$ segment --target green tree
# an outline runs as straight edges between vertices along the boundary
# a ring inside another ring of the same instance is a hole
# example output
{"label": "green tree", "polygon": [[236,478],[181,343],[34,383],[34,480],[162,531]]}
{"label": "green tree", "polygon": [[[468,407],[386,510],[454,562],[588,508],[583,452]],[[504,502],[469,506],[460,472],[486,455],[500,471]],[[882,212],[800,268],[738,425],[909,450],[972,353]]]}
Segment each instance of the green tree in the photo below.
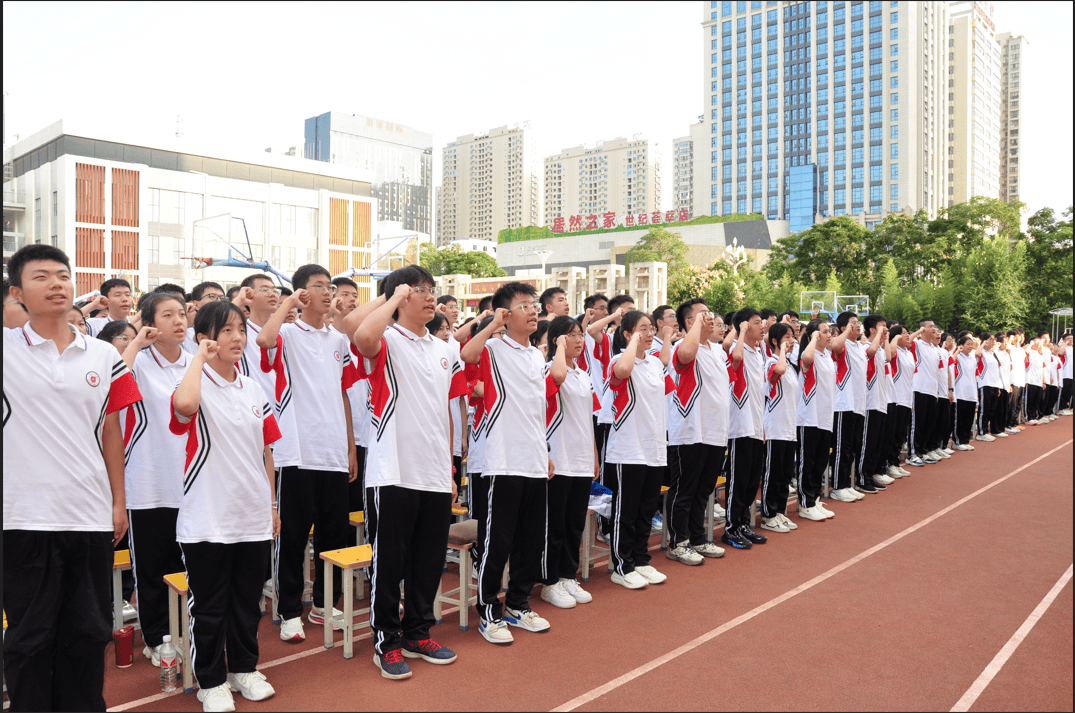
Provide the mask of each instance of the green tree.
{"label": "green tree", "polygon": [[875,311],[885,316],[889,322],[898,322],[904,325],[916,325],[922,317],[921,309],[911,294],[911,288],[902,285],[894,261],[890,259],[885,262],[881,270],[882,280],[882,290]]}
{"label": "green tree", "polygon": [[1048,311],[1060,307],[1071,307],[1073,303],[1072,285],[1073,277],[1072,206],[1063,214],[1066,220],[1057,221],[1052,208],[1043,208],[1028,219],[1028,237],[1026,243],[1027,273],[1027,318],[1025,328],[1048,329],[1052,326]]}
{"label": "green tree", "polygon": [[767,276],[774,282],[786,271],[791,278],[807,284],[816,284],[831,272],[835,271],[846,288],[856,293],[862,293],[869,286],[872,270],[871,239],[870,232],[847,216],[838,216],[780,240],[774,245],[765,269]]}
{"label": "green tree", "polygon": [[1027,308],[1026,291],[1026,244],[1023,240],[1012,244],[1006,239],[987,239],[971,252],[967,261],[966,288],[962,297],[963,306],[961,327],[979,330],[1005,329],[1024,323]]}
{"label": "green tree", "polygon": [[679,233],[674,233],[660,226],[652,228],[639,239],[637,243],[625,253],[625,262],[629,267],[630,263],[659,261],[667,263],[669,282],[687,267],[688,263],[686,259],[688,248]]}
{"label": "green tree", "polygon": [[457,246],[450,246],[442,249],[432,248],[423,248],[421,252],[421,265],[429,270],[435,277],[454,274],[466,274],[475,277],[494,277],[505,276],[506,272],[498,267],[495,259],[487,253],[474,251],[463,251]]}

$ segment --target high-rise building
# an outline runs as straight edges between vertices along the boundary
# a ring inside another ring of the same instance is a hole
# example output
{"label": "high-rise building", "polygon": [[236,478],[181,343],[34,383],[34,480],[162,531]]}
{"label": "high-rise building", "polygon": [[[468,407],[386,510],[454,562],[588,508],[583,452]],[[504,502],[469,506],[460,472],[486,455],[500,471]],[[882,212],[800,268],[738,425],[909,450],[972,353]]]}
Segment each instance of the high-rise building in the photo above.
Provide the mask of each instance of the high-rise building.
{"label": "high-rise building", "polygon": [[496,127],[484,134],[460,136],[443,149],[442,214],[438,240],[442,245],[461,239],[496,240],[500,229],[541,225],[541,179],[533,131],[528,120],[521,125]]}
{"label": "high-rise building", "polygon": [[401,124],[365,116],[338,112],[329,112],[305,120],[305,157],[374,172],[373,196],[378,202],[378,220],[400,222],[405,229],[430,234],[433,228],[432,134]]}
{"label": "high-rise building", "polygon": [[677,138],[672,140],[673,166],[673,209],[678,211],[682,209],[692,210],[694,197],[693,184],[694,144],[692,137],[688,136]]}
{"label": "high-rise building", "polygon": [[661,181],[659,147],[638,135],[632,139],[619,138],[597,142],[594,148],[587,148],[583,145],[566,149],[559,154],[544,159],[545,174],[544,215],[545,223],[551,227],[555,219],[573,215],[599,215],[611,211],[618,215],[656,211],[661,209]]}
{"label": "high-rise building", "polygon": [[434,243],[439,246],[444,245],[441,241],[442,218],[443,208],[443,186],[437,185],[435,188],[435,231],[433,235]]}
{"label": "high-rise building", "polygon": [[[932,215],[945,204],[947,145],[947,71],[948,3],[935,0],[919,2],[762,2],[758,0],[712,0],[704,3],[705,100],[710,139],[708,148],[695,144],[695,167],[708,166],[709,212],[714,215],[757,212],[771,219],[788,218],[796,232],[827,216],[849,214],[873,222],[894,211],[925,209]],[[696,197],[706,186],[695,182]]]}
{"label": "high-rise building", "polygon": [[1002,74],[1000,114],[1001,125],[1000,148],[1000,168],[999,197],[1007,202],[1021,200],[1019,135],[1020,95],[1021,75],[1025,75],[1026,64],[1029,44],[1025,37],[1007,32],[996,35],[1001,49],[1001,58]]}
{"label": "high-rise building", "polygon": [[948,107],[949,130],[948,205],[967,202],[973,196],[999,196],[1000,169],[1002,68],[1000,47],[996,41],[992,4],[973,1],[952,3],[947,46],[949,70]]}

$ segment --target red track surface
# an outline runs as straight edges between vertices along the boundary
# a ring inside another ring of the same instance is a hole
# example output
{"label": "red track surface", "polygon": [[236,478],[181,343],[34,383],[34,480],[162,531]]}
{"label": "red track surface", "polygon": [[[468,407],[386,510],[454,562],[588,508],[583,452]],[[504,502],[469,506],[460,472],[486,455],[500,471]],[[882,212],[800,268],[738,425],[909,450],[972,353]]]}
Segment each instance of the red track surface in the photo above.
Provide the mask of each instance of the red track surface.
{"label": "red track surface", "polygon": [[[838,517],[821,523],[798,520],[799,530],[786,534],[769,533],[770,543],[689,569],[655,552],[654,564],[669,575],[668,583],[633,592],[611,584],[601,561],[587,586],[595,602],[561,611],[533,596],[533,606],[553,624],[545,635],[514,630],[515,644],[501,649],[483,641],[474,624],[463,633],[450,613],[433,635],[460,655],[456,664],[438,667],[412,660],[413,678],[397,683],[382,678],[373,664],[368,630],[364,630],[351,661],[343,660],[341,649],[323,650],[320,627],[306,624],[307,640],[299,645],[284,644],[266,616],[261,622],[261,663],[278,695],[260,704],[236,697],[237,711],[323,710],[547,710],[567,705],[582,710],[948,710],[958,701],[1073,562],[1071,421],[1064,419],[994,443],[976,443],[977,449],[913,472],[884,491],[853,504],[827,503]],[[970,710],[1073,710],[1072,586],[1070,581]],[[109,647],[105,694],[109,706],[133,710],[201,710],[194,695],[159,695],[156,670],[140,655],[131,669],[117,670]],[[700,644],[694,640],[844,564],[837,573]],[[1054,453],[865,557],[846,563],[1057,447]],[[675,652],[670,661],[654,666],[654,660]],[[609,684],[641,667],[627,682]]]}

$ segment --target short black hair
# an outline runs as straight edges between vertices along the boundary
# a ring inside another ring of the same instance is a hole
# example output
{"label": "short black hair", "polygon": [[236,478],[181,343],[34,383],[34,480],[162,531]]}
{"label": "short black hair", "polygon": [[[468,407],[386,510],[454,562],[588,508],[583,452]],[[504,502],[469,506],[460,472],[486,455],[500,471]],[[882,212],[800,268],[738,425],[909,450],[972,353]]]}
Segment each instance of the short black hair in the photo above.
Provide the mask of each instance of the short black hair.
{"label": "short black hair", "polygon": [[734,325],[735,310],[733,310],[723,315],[722,319],[726,325],[730,328],[739,328],[735,323]]}
{"label": "short black hair", "polygon": [[186,293],[182,287],[173,283],[163,283],[153,290],[155,292],[170,292],[178,294],[185,297]]}
{"label": "short black hair", "polygon": [[51,261],[61,263],[71,273],[71,267],[70,262],[66,254],[58,248],[50,245],[36,244],[28,244],[16,251],[7,262],[7,268],[10,282],[10,286],[22,288],[22,272],[27,262],[34,261]]}
{"label": "short black hair", "polygon": [[793,318],[798,321],[800,318],[799,313],[792,310],[788,310],[778,314],[777,317],[777,321],[781,322],[784,317],[787,316]]}
{"label": "short black hair", "polygon": [[634,304],[635,302],[634,298],[628,294],[623,294],[619,295],[616,295],[609,299],[607,307],[609,312],[612,313],[623,304],[627,302]]}
{"label": "short black hair", "polygon": [[197,336],[203,334],[214,341],[219,334],[220,330],[226,326],[232,314],[238,315],[245,330],[246,326],[246,317],[242,310],[232,302],[221,300],[216,300],[199,309],[194,323],[195,341],[198,341]]}
{"label": "short black hair", "polygon": [[887,322],[884,316],[877,314],[869,314],[863,322],[863,327],[866,334],[868,336],[872,330],[876,328],[879,322]]}
{"label": "short black hair", "polygon": [[191,299],[195,301],[200,301],[208,288],[215,288],[223,294],[225,291],[222,286],[218,283],[210,281],[206,281],[198,284],[191,290]]}
{"label": "short black hair", "polygon": [[487,310],[491,309],[492,301],[492,296],[488,296],[483,298],[479,301],[478,310],[479,313],[483,312]]}
{"label": "short black hair", "polygon": [[559,337],[563,335],[570,334],[576,327],[585,334],[579,321],[569,316],[560,315],[551,320],[544,323],[548,325],[548,343],[547,356],[549,361],[552,361],[555,356],[557,347],[556,342]]}
{"label": "short black hair", "polygon": [[338,288],[344,286],[348,286],[353,287],[357,292],[358,286],[354,281],[349,278],[345,277],[337,277],[330,282]]}
{"label": "short black hair", "polygon": [[292,277],[292,285],[294,289],[305,289],[308,282],[314,275],[323,275],[331,280],[331,275],[326,268],[317,264],[308,264],[299,267],[294,273]]}
{"label": "short black hair", "polygon": [[537,347],[542,336],[549,330],[550,320],[546,320],[537,322],[537,328],[533,333],[529,335],[529,341],[531,345]]}
{"label": "short black hair", "polygon": [[430,321],[426,323],[426,328],[431,334],[435,332],[440,328],[441,324],[446,324],[447,320],[446,316],[439,312],[434,314],[434,316]]}
{"label": "short black hair", "polygon": [[694,305],[701,304],[707,304],[703,298],[696,297],[688,300],[680,304],[676,311],[676,316],[677,322],[681,331],[687,332],[686,320],[691,309]]}
{"label": "short black hair", "polygon": [[549,287],[541,293],[539,300],[541,307],[541,312],[542,316],[547,315],[547,306],[552,300],[555,295],[560,294],[564,294],[566,297],[566,292],[561,288],[557,286]]}
{"label": "short black hair", "polygon": [[970,334],[964,334],[959,336],[957,340],[957,346],[962,346],[969,341],[971,341],[972,338]]}
{"label": "short black hair", "polygon": [[[392,298],[397,287],[404,284],[414,287],[424,283],[434,287],[435,282],[431,272],[422,266],[410,265],[395,270],[387,275],[380,283],[380,289],[387,300]],[[393,319],[398,319],[398,309],[393,314]]]}
{"label": "short black hair", "polygon": [[156,292],[148,295],[141,303],[140,311],[143,325],[148,326],[154,326],[156,313],[161,303],[171,300],[178,302],[184,309],[185,315],[185,302],[181,297],[173,293],[167,292],[162,293]]}
{"label": "short black hair", "polygon": [[512,281],[498,288],[492,297],[492,304],[495,309],[505,308],[506,309],[510,308],[512,300],[518,295],[524,295],[532,298],[536,298],[536,291],[534,287],[525,283],[517,281]]}
{"label": "short black hair", "polygon": [[906,327],[898,324],[890,328],[889,333],[889,340],[892,341],[896,337],[906,331]]}
{"label": "short black hair", "polygon": [[621,352],[625,349],[628,343],[624,334],[629,331],[633,332],[642,319],[651,320],[651,316],[639,310],[629,310],[623,314],[620,323],[614,333],[612,340],[612,350],[614,354]]}
{"label": "short black hair", "polygon": [[993,336],[992,332],[984,331],[979,335],[980,341],[985,342]]}
{"label": "short black hair", "polygon": [[107,342],[110,342],[117,337],[120,336],[129,328],[137,332],[133,325],[128,322],[119,320],[106,323],[97,334],[97,339]]}
{"label": "short black hair", "polygon": [[444,295],[440,295],[435,302],[439,305],[446,304],[450,302],[454,302],[458,303],[457,299],[452,295],[446,294]]}
{"label": "short black hair", "polygon": [[251,275],[250,275],[243,279],[239,286],[244,288],[250,286],[252,289],[257,279],[264,279],[272,282],[272,278],[264,273],[256,273]]}
{"label": "short black hair", "polygon": [[778,354],[780,344],[786,334],[790,333],[794,335],[793,327],[786,323],[776,322],[769,330],[766,337],[766,344],[773,354]]}
{"label": "short black hair", "polygon": [[672,310],[676,309],[668,305],[660,305],[653,310],[652,315],[652,319],[655,325],[658,320],[664,318],[664,313],[668,310]]}
{"label": "short black hair", "polygon": [[[738,330],[739,325],[744,322],[747,322],[755,316],[760,316],[760,313],[755,309],[751,307],[743,307],[736,312],[732,318],[732,326]],[[742,339],[742,334],[738,336]]]}
{"label": "short black hair", "polygon": [[599,293],[595,293],[586,297],[583,303],[584,310],[590,309],[595,307],[598,301],[604,301],[608,302],[608,298],[603,294]]}
{"label": "short black hair", "polygon": [[935,323],[934,319],[926,317],[919,320],[919,329],[924,328],[926,323]]}
{"label": "short black hair", "polygon": [[232,301],[241,288],[242,289],[241,285],[236,285],[229,288],[226,293],[226,298],[228,301]]}
{"label": "short black hair", "polygon": [[289,296],[293,294],[293,290],[289,288],[285,287],[281,287],[281,295],[284,296]]}
{"label": "short black hair", "polygon": [[101,284],[100,292],[103,296],[107,297],[111,290],[120,287],[125,287],[129,290],[131,290],[131,285],[127,280],[120,278],[112,278],[105,281]]}
{"label": "short black hair", "polygon": [[836,322],[837,326],[841,331],[845,329],[849,323],[850,319],[857,316],[855,312],[849,310],[840,313],[837,317]]}
{"label": "short black hair", "polygon": [[768,308],[764,308],[760,310],[760,316],[763,321],[771,317],[776,317],[777,313],[772,309]]}

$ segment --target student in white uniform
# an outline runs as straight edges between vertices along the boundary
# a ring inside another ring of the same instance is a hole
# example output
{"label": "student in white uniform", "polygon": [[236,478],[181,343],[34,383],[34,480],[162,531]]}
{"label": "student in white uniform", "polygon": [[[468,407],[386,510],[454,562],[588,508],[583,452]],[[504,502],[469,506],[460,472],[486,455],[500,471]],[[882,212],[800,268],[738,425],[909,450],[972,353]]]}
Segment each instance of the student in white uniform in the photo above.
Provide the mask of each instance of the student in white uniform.
{"label": "student in white uniform", "polygon": [[829,519],[833,514],[821,505],[822,484],[832,437],[836,376],[836,368],[828,348],[832,339],[828,323],[823,320],[812,320],[801,330],[798,378],[799,395],[796,420],[798,432],[799,459],[798,466],[798,513],[800,518],[817,521]]}
{"label": "student in white uniform", "polygon": [[222,286],[218,283],[210,281],[205,281],[194,286],[186,303],[188,324],[187,337],[184,343],[184,349],[192,354],[197,352],[198,346],[195,339],[194,324],[198,310],[202,307],[212,302],[227,299]]}
{"label": "student in white uniform", "polygon": [[[477,608],[480,618],[479,630],[490,643],[505,645],[514,641],[507,625],[535,632],[549,630],[549,622],[531,610],[529,600],[532,588],[542,577],[540,566],[546,547],[547,485],[554,472],[548,453],[545,424],[546,386],[543,374],[545,362],[540,351],[529,344],[529,336],[536,330],[539,307],[533,287],[518,281],[502,286],[493,296],[494,319],[461,349],[461,358],[468,363],[479,363],[485,403],[483,479],[487,487],[485,527],[480,520],[478,537],[483,541],[482,560],[478,563],[479,581]],[[511,559],[509,587],[503,604],[498,600],[504,566]],[[504,339],[490,339],[493,332],[506,327]]]}
{"label": "student in white uniform", "polygon": [[798,395],[798,375],[788,356],[792,352],[795,340],[792,326],[786,323],[776,323],[769,328],[766,345],[773,356],[767,358],[765,367],[766,395],[765,421],[766,449],[765,472],[762,482],[762,528],[774,532],[785,533],[798,527],[785,516],[789,492],[788,487],[795,475],[795,452],[797,448],[796,419]]}
{"label": "student in white uniform", "polygon": [[612,334],[607,330],[611,326],[618,326],[622,317],[626,312],[634,309],[633,299],[627,295],[617,295],[606,301],[604,316],[597,307],[595,315],[587,327],[586,350],[585,354],[595,391],[600,403],[600,409],[596,415],[595,426],[595,436],[600,459],[603,466],[609,436],[613,421],[611,406],[613,395],[607,388],[609,370],[613,355]]}
{"label": "student in white uniform", "polygon": [[978,434],[975,440],[992,441],[1002,434],[1006,437],[1001,419],[999,396],[1002,385],[999,361],[995,353],[996,347],[996,340],[992,333],[986,332],[981,335],[982,353],[978,358],[977,372],[979,393]]}
{"label": "student in white uniform", "polygon": [[589,374],[576,363],[584,348],[584,333],[579,322],[568,316],[557,316],[550,323],[548,332],[550,356],[547,371],[546,435],[555,472],[548,484],[548,542],[541,599],[558,607],[569,608],[592,601],[592,596],[579,585],[576,574],[579,568],[581,540],[585,525],[591,482],[600,476],[600,466],[594,441],[592,416],[594,396]]}
{"label": "student in white uniform", "polygon": [[29,320],[18,328],[4,328],[3,365],[4,429],[3,468],[3,602],[7,620],[3,652],[5,681],[12,710],[106,710],[103,692],[106,645],[112,640],[110,588],[114,545],[128,529],[124,492],[123,437],[119,411],[142,398],[120,354],[110,346],[80,333],[66,321],[75,291],[68,257],[56,247],[34,244],[19,249],[9,258],[10,297],[25,307]]}
{"label": "student in white uniform", "polygon": [[1024,332],[1016,327],[1007,331],[1009,339],[1009,354],[1011,358],[1011,372],[1010,377],[1012,389],[1009,401],[1009,409],[1006,420],[1007,427],[1021,431],[1024,420],[1023,405],[1026,382],[1026,351],[1023,347]]}
{"label": "student in white uniform", "polygon": [[143,654],[159,667],[159,649],[168,630],[167,587],[162,578],[166,575],[183,570],[182,555],[176,540],[176,527],[183,487],[183,463],[185,440],[169,431],[172,392],[189,365],[190,355],[181,348],[186,336],[185,303],[172,293],[153,293],[144,301],[141,311],[143,326],[124,351],[124,358],[139,385],[143,400],[129,407],[123,414],[126,448],[125,487],[130,529],[128,538],[135,581],[138,616],[145,645]]}
{"label": "student in white uniform", "polygon": [[996,353],[999,362],[1002,387],[1000,394],[1000,424],[1006,434],[1015,435],[1020,432],[1008,423],[1008,416],[1010,412],[1010,402],[1013,397],[1012,370],[1011,338],[1006,333],[998,331],[995,336],[998,342]]}
{"label": "student in white uniform", "polygon": [[908,439],[914,395],[912,383],[915,366],[915,358],[910,349],[911,337],[906,327],[897,324],[890,329],[888,352],[890,356],[886,368],[886,375],[890,396],[887,412],[884,449],[888,476],[894,478],[906,477],[911,473],[900,466],[900,457],[902,446]]}
{"label": "student in white uniform", "polygon": [[1043,340],[1048,337],[1048,332],[1040,332],[1029,342],[1025,364],[1027,385],[1025,393],[1024,406],[1028,425],[1035,426],[1041,423],[1040,419],[1045,415],[1044,406],[1044,387],[1046,383],[1045,368],[1046,364],[1043,349]]}
{"label": "student in white uniform", "polygon": [[233,690],[256,702],[271,697],[276,692],[256,668],[259,656],[258,631],[262,585],[271,550],[271,540],[280,530],[275,497],[273,456],[269,445],[281,437],[267,394],[256,381],[238,372],[247,340],[245,315],[238,306],[222,300],[201,306],[194,323],[200,351],[189,357],[189,366],[179,380],[170,403],[170,431],[185,444],[184,474],[176,537],[182,550],[188,582],[192,663],[199,686],[198,697],[205,711],[234,711]]}
{"label": "student in white uniform", "polygon": [[281,288],[275,285],[269,276],[261,273],[245,277],[232,302],[241,308],[246,316],[246,328],[247,338],[243,356],[237,366],[241,374],[255,380],[270,398],[270,402],[275,400],[276,379],[274,369],[276,362],[277,349],[263,350],[256,343],[257,336],[279,305],[281,297]]}
{"label": "student in white uniform", "polygon": [[833,452],[830,460],[833,498],[847,502],[857,499],[852,493],[856,488],[862,492],[874,493],[878,488],[871,482],[853,483],[852,470],[861,471],[862,442],[866,408],[866,378],[867,362],[873,356],[863,344],[858,341],[862,334],[862,324],[854,312],[846,311],[838,315],[836,323],[839,334],[832,338],[831,347],[836,366],[835,414]]}
{"label": "student in white uniform", "polygon": [[[353,339],[365,361],[372,389],[373,417],[367,458],[366,493],[366,519],[374,551],[371,578],[371,621],[375,651],[373,661],[385,678],[396,680],[412,676],[404,658],[420,658],[433,664],[448,664],[456,660],[455,653],[432,639],[433,607],[443,568],[455,488],[451,472],[451,426],[449,413],[453,401],[467,390],[463,367],[455,351],[447,342],[433,337],[424,326],[436,312],[434,278],[425,268],[410,266],[394,271],[382,281],[383,295],[373,302],[374,311],[362,319]],[[401,582],[407,597],[402,620],[399,609]]]}
{"label": "student in white uniform", "polygon": [[965,451],[974,449],[970,442],[978,400],[977,369],[982,350],[981,342],[972,335],[968,334],[960,337],[957,341],[957,348],[954,384],[954,392],[956,399],[956,408],[953,431],[957,450]]}
{"label": "student in white uniform", "polygon": [[1072,403],[1072,391],[1073,357],[1072,334],[1069,332],[1064,336],[1062,344],[1063,350],[1061,379],[1062,377],[1062,388],[1060,399],[1061,415],[1072,416],[1071,401]]}
{"label": "student in white uniform", "polygon": [[936,393],[937,382],[936,371],[941,368],[939,355],[931,344],[937,330],[932,319],[927,318],[920,321],[919,329],[910,335],[911,342],[909,349],[915,360],[912,383],[913,396],[907,465],[921,467],[927,464],[936,463],[939,459],[930,455],[932,434],[936,423],[938,404]]}
{"label": "student in white uniform", "polygon": [[652,518],[657,511],[663,471],[667,463],[667,409],[665,396],[674,386],[664,372],[672,348],[668,339],[659,358],[650,353],[653,331],[651,317],[635,309],[623,314],[614,339],[613,350],[623,348],[613,359],[608,370],[607,389],[610,394],[613,419],[605,454],[604,483],[612,492],[609,544],[613,570],[612,582],[632,590],[663,582],[667,577],[652,566],[648,546]]}
{"label": "student in white uniform", "polygon": [[346,392],[350,407],[353,439],[355,444],[357,477],[348,483],[348,511],[352,512],[364,510],[365,465],[369,434],[370,389],[366,371],[361,356],[346,330],[349,324],[346,319],[357,307],[358,285],[347,277],[337,277],[331,283],[337,288],[333,304],[336,316],[330,328],[340,333],[347,339],[351,353],[352,384]]}
{"label": "student in white uniform", "polygon": [[[281,348],[282,369],[276,375],[286,381],[277,384],[277,417],[282,437],[274,446],[274,461],[281,470],[277,487],[282,527],[275,547],[278,609],[282,621],[280,635],[284,641],[302,641],[305,637],[301,620],[304,554],[313,524],[315,561],[319,561],[320,552],[346,547],[351,536],[348,515],[348,482],[357,479],[357,465],[350,405],[346,392],[353,384],[350,343],[343,335],[325,325],[324,316],[329,313],[335,290],[327,270],[319,265],[303,265],[293,275],[294,294],[283,300],[256,338],[259,348]],[[323,568],[316,566],[310,622],[321,626],[326,606],[336,616],[332,603],[324,602]],[[302,305],[302,316],[295,323],[283,324],[290,310]],[[338,600],[342,584],[341,570],[335,568],[333,593]]]}
{"label": "student in white uniform", "polygon": [[674,348],[669,362],[677,388],[670,396],[668,412],[668,460],[670,476],[668,498],[669,531],[672,545],[666,550],[666,558],[690,565],[701,565],[706,557],[716,558],[724,555],[724,550],[708,540],[713,535],[705,530],[706,508],[722,468],[727,443],[729,362],[721,345],[712,343],[715,332],[715,318],[702,298],[694,298],[683,302],[675,312],[679,329],[687,335]]}
{"label": "student in white uniform", "polygon": [[894,479],[886,475],[887,466],[884,462],[883,438],[887,413],[886,387],[884,383],[887,363],[887,322],[881,314],[871,314],[866,317],[863,326],[867,341],[866,354],[868,359],[865,377],[866,413],[863,427],[862,446],[856,483],[859,494],[870,491],[872,485],[874,491],[886,488]]}
{"label": "student in white uniform", "polygon": [[[92,337],[96,336],[105,325],[114,321],[128,321],[131,309],[134,303],[130,284],[127,280],[120,278],[112,278],[103,282],[100,289],[100,294],[82,308],[83,314],[87,316],[86,322],[87,334]],[[103,309],[107,312],[102,316],[88,317],[96,309]]]}

